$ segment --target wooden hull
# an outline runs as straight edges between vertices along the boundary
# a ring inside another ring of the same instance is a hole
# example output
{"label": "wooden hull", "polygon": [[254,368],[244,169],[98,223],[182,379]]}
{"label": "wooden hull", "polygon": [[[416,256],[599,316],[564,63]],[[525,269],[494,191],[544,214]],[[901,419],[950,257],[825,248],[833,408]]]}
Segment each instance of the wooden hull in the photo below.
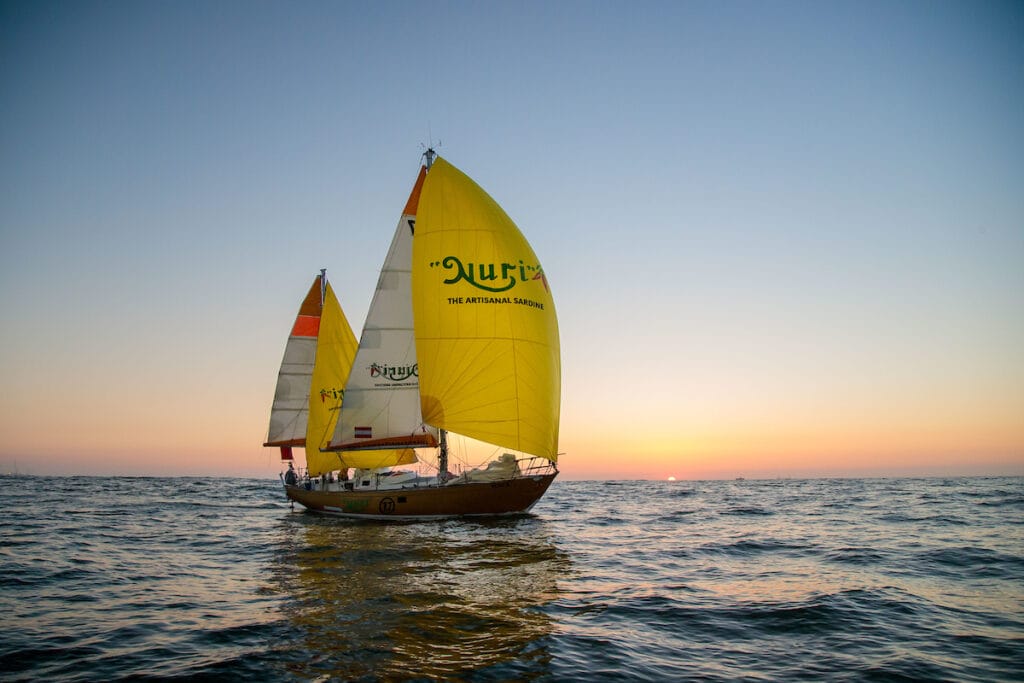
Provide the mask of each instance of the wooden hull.
{"label": "wooden hull", "polygon": [[557,475],[553,473],[491,482],[457,484],[443,487],[428,487],[363,491],[330,491],[308,490],[299,486],[285,486],[287,497],[312,511],[341,516],[368,519],[423,519],[468,516],[493,516],[526,513],[541,498]]}

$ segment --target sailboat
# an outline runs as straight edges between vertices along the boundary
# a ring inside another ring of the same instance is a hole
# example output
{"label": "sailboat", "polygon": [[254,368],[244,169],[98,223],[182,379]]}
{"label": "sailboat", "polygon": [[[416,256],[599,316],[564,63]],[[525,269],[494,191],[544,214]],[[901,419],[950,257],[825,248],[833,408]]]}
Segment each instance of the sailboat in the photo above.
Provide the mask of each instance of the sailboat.
{"label": "sailboat", "polygon": [[[300,479],[292,467],[282,479],[287,497],[311,511],[356,518],[411,519],[520,514],[530,510],[557,477],[560,396],[560,347],[556,314],[548,280],[530,244],[500,206],[469,177],[428,148],[388,250],[358,344],[323,271],[310,288],[289,337],[278,380],[266,446],[281,447],[282,460],[292,460],[291,448],[304,446],[308,468]],[[493,460],[471,468],[450,468],[449,440],[454,434],[495,448]],[[394,469],[415,462],[434,471]]]}

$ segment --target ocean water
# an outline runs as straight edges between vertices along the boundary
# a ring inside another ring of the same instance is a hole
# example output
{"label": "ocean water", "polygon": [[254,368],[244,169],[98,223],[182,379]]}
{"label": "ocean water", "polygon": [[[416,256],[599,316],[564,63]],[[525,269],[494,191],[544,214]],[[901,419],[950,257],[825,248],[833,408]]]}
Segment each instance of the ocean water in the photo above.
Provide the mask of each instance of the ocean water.
{"label": "ocean water", "polygon": [[8,476],[0,479],[0,679],[7,681],[70,680],[442,680],[867,680],[1018,681],[1024,679],[1024,478],[646,482],[557,482],[529,516],[484,521],[456,520],[413,523],[352,522],[290,510],[277,482],[265,480],[176,478],[53,478]]}

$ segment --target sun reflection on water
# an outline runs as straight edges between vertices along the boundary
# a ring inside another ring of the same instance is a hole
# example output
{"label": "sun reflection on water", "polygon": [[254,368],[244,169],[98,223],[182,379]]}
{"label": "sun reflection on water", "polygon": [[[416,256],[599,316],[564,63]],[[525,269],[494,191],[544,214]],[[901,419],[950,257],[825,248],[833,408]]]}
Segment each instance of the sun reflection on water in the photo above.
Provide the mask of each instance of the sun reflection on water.
{"label": "sun reflection on water", "polygon": [[539,608],[559,595],[558,580],[569,568],[569,558],[548,538],[543,520],[528,517],[493,521],[449,521],[412,524],[366,524],[297,514],[284,521],[281,546],[273,564],[275,588],[284,595],[284,613],[302,639],[290,645],[303,655],[294,659],[294,675],[324,675],[345,679],[369,675],[385,678],[446,678],[461,672],[489,670],[505,677],[519,677],[525,668],[541,672],[550,658],[544,638],[552,632],[552,619]]}

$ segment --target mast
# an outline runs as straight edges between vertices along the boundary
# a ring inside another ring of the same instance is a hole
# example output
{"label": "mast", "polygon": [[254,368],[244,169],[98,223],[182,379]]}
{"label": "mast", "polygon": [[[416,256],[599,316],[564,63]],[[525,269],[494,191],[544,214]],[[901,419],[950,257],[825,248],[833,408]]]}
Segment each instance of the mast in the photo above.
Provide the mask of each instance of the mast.
{"label": "mast", "polygon": [[438,462],[438,479],[439,483],[443,483],[447,481],[448,465],[447,431],[443,429],[439,430],[440,442],[440,446]]}
{"label": "mast", "polygon": [[[448,456],[447,431],[443,429],[439,429],[439,436],[438,477],[438,482],[442,484],[447,481],[448,465]],[[424,165],[428,173],[437,155],[432,146],[427,148],[423,155],[425,161]]]}
{"label": "mast", "polygon": [[321,297],[320,301],[322,310],[325,301],[326,295],[326,289],[327,285],[326,276],[326,267],[320,270],[321,278],[320,276],[321,284]]}

